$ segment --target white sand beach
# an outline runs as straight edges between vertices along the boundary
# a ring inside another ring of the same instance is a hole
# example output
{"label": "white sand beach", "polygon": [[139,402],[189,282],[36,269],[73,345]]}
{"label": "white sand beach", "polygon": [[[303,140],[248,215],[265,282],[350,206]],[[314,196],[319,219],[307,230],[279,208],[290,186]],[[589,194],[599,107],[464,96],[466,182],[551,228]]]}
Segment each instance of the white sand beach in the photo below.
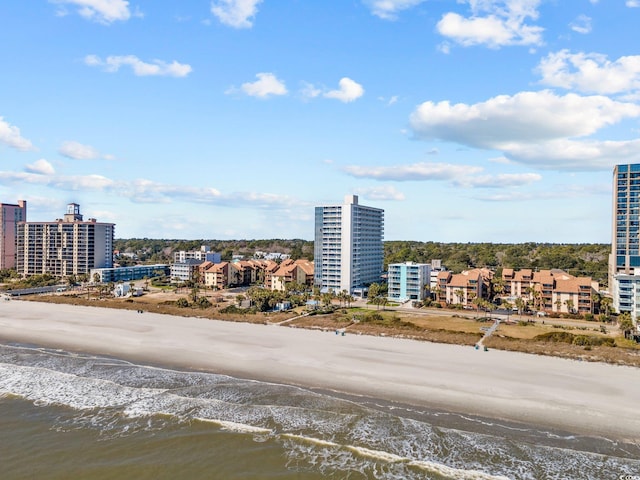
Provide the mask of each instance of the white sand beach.
{"label": "white sand beach", "polygon": [[131,311],[10,300],[0,302],[0,341],[28,343],[68,350],[110,355],[142,363],[164,364],[170,367],[204,370],[246,378],[332,390],[421,406],[555,427],[577,433],[597,435],[640,441],[640,369],[510,352],[477,350],[467,346],[456,346],[408,340],[307,330],[271,325],[260,325],[171,316]]}

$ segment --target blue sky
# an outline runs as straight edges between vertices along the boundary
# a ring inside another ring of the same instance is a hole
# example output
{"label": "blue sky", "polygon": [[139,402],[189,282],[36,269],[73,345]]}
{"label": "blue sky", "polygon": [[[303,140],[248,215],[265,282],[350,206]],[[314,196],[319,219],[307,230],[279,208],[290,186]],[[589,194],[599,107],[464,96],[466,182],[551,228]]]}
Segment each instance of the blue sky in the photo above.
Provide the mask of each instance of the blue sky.
{"label": "blue sky", "polygon": [[191,0],[183,2],[148,0],[30,0],[0,3],[0,160],[0,202],[28,201],[30,221],[46,221],[61,217],[68,202],[80,203],[83,215],[116,224],[116,237],[208,239],[313,238],[313,206],[340,203],[346,194],[359,194],[361,203],[385,209],[385,239],[456,242],[610,242],[612,169],[615,164],[640,162],[640,50],[637,31],[640,20],[640,0]]}

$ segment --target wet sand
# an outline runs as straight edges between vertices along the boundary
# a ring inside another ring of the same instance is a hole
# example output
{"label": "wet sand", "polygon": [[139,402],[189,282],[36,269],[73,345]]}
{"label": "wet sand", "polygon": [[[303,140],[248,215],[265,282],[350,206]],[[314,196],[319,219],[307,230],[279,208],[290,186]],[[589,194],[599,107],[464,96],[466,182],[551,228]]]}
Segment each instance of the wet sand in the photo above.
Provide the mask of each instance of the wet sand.
{"label": "wet sand", "polygon": [[28,343],[74,351],[108,355],[143,363],[159,364],[177,368],[203,370],[246,378],[336,391],[408,404],[519,422],[543,425],[581,434],[598,435],[640,442],[640,416],[637,411],[640,394],[640,369],[510,352],[476,350],[472,347],[439,344],[410,340],[306,330],[281,326],[229,322],[109,309],[11,300],[0,302],[0,339],[5,342]]}

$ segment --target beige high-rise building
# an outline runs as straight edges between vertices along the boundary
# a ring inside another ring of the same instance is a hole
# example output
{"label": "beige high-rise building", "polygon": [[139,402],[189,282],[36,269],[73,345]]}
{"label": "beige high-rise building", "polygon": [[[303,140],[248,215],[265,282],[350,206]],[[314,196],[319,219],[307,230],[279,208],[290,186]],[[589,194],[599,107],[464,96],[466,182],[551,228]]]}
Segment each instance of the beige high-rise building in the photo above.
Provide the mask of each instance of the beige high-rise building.
{"label": "beige high-rise building", "polygon": [[63,218],[50,222],[21,222],[17,224],[17,234],[16,269],[19,274],[26,276],[48,274],[60,277],[89,273],[91,269],[113,267],[114,224],[98,222],[94,219],[83,220],[78,204],[72,203],[67,206],[67,211]]}
{"label": "beige high-rise building", "polygon": [[27,217],[27,202],[24,200],[19,200],[17,204],[0,203],[0,269],[7,269],[14,268],[16,264],[16,240],[17,226],[18,222],[26,221]]}

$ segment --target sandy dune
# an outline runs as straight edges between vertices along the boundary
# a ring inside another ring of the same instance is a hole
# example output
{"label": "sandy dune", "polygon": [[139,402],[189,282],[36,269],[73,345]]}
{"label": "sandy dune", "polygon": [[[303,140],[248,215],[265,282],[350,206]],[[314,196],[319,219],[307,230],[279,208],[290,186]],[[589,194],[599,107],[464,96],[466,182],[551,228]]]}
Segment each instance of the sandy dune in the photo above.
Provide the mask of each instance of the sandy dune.
{"label": "sandy dune", "polygon": [[476,350],[472,347],[437,344],[407,340],[314,331],[291,328],[178,317],[131,311],[10,300],[0,302],[0,339],[100,354],[106,354],[141,362],[157,363],[174,367],[206,370],[246,378],[334,390],[411,404],[557,427],[577,433],[596,434],[640,441],[640,369],[508,352]]}

